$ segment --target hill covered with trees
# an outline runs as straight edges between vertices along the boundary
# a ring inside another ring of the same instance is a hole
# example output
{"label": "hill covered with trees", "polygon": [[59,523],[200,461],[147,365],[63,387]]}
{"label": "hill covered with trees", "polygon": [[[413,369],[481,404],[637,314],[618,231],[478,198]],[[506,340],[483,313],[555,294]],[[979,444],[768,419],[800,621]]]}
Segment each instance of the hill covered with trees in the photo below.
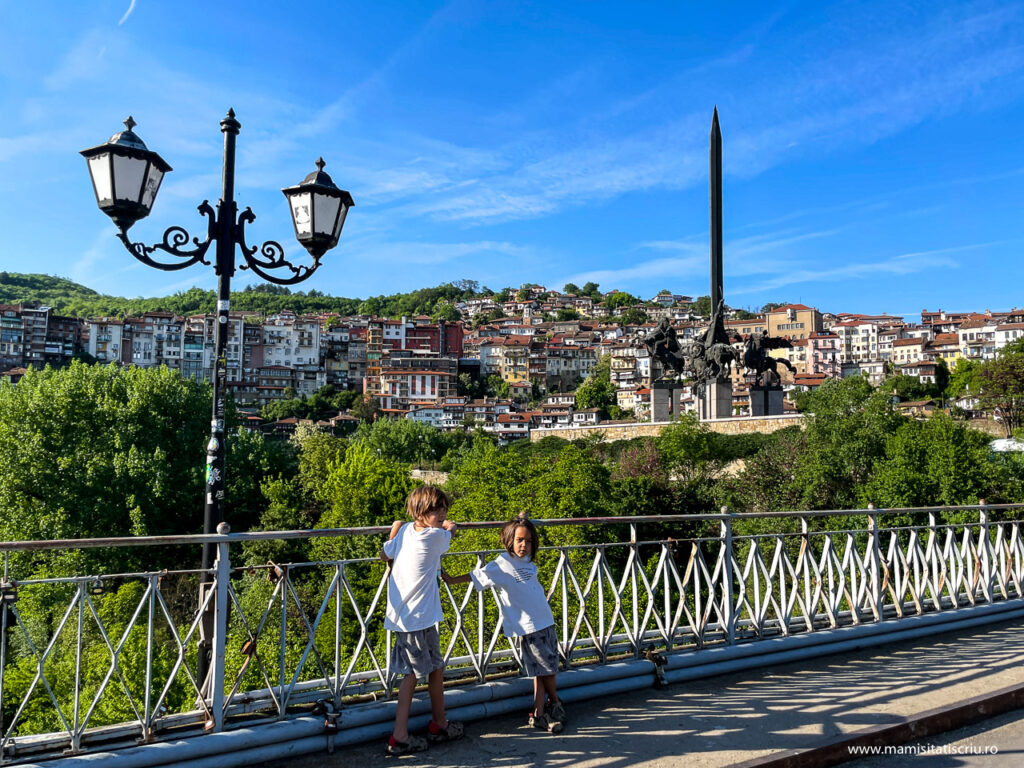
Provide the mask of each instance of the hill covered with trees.
{"label": "hill covered with trees", "polygon": [[[489,289],[480,287],[475,281],[460,280],[410,292],[376,296],[365,299],[328,296],[316,290],[294,291],[286,287],[267,284],[247,287],[232,294],[232,309],[264,314],[288,310],[301,314],[336,312],[343,315],[368,314],[389,317],[424,315],[452,320],[459,319],[452,304],[474,296],[494,294]],[[166,297],[132,298],[105,295],[65,278],[35,274],[23,274],[0,271],[0,304],[37,303],[52,307],[56,314],[81,317],[121,317],[141,314],[148,311],[162,311],[184,314],[215,312],[216,292],[193,287]]]}

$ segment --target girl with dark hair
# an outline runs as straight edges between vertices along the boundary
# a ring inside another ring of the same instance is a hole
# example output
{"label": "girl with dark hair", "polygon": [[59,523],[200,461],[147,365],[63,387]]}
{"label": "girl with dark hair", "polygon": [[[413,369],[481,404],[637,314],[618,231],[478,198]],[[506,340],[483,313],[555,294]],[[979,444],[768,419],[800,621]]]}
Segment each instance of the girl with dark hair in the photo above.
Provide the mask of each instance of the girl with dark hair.
{"label": "girl with dark hair", "polygon": [[442,578],[449,584],[471,582],[476,589],[493,588],[502,612],[504,633],[516,643],[525,673],[534,679],[534,705],[529,718],[530,725],[552,733],[560,733],[566,721],[565,709],[557,694],[556,683],[559,656],[553,616],[544,589],[539,581],[534,560],[538,547],[537,529],[527,517],[519,517],[506,523],[501,532],[501,541],[506,551],[484,566],[461,576],[452,576],[442,571]]}

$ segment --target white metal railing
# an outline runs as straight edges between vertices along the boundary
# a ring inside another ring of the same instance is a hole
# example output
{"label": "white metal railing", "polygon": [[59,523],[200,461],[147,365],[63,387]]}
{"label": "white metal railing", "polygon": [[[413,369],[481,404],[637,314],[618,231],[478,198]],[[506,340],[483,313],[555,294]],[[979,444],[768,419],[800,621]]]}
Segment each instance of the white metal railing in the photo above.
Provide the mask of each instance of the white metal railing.
{"label": "white metal railing", "polygon": [[[387,664],[391,638],[382,626],[386,579],[382,563],[372,558],[234,567],[230,556],[248,542],[328,538],[378,547],[386,527],[121,539],[0,543],[6,561],[0,593],[0,763],[21,762],[278,721],[317,707],[332,713],[391,694],[393,679]],[[1024,548],[1019,517],[1024,505],[978,505],[954,507],[770,513],[537,520],[543,535],[587,525],[592,543],[546,545],[538,559],[556,621],[564,665],[572,667],[646,655],[752,642],[1024,598]],[[448,677],[469,685],[520,671],[516,649],[504,638],[494,595],[441,585],[446,617],[441,629]],[[47,551],[113,547],[193,547],[209,543],[218,546],[214,574],[197,610],[201,571],[189,570],[17,578],[23,553],[34,553],[34,569]],[[209,680],[195,678],[203,606],[215,607]],[[491,550],[449,553],[449,569],[460,573],[494,555]],[[751,520],[771,520],[776,531],[745,534]],[[494,528],[502,523],[465,523],[462,528]],[[824,516],[841,528],[819,531]]]}

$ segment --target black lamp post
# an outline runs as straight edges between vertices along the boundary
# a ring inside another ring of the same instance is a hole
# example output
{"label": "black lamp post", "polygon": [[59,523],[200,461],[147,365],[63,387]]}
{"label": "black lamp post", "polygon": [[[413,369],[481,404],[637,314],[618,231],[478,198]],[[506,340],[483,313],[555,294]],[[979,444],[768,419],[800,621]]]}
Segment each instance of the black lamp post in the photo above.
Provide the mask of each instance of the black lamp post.
{"label": "black lamp post", "polygon": [[[209,219],[206,238],[201,242],[179,226],[168,227],[161,243],[150,246],[128,240],[129,227],[149,214],[164,175],[172,169],[157,153],[150,151],[133,130],[136,124],[130,116],[124,123],[127,129],[111,137],[106,143],[80,152],[87,160],[98,205],[120,229],[118,236],[133,257],[152,267],[167,271],[183,269],[196,263],[212,264],[205,256],[212,243],[217,242],[212,265],[218,277],[218,292],[211,433],[207,448],[204,533],[212,535],[223,518],[225,453],[224,434],[224,412],[227,369],[225,352],[230,306],[230,278],[234,274],[236,245],[243,256],[239,269],[249,269],[266,281],[287,286],[307,279],[319,266],[322,255],[337,244],[349,209],[355,204],[349,192],[338,188],[323,170],[324,159],[317,160],[317,169],[297,185],[282,190],[288,200],[297,239],[312,256],[312,265],[292,265],[279,242],[267,241],[257,248],[246,245],[244,226],[256,219],[249,207],[239,214],[234,198],[235,144],[241,125],[232,109],[220,123],[224,138],[222,196],[215,209],[205,199],[197,210]],[[208,575],[213,564],[214,545],[204,546],[202,568]],[[152,258],[158,250],[178,260],[169,263]],[[205,677],[205,654],[200,654],[200,681]],[[271,273],[281,268],[283,274]]]}

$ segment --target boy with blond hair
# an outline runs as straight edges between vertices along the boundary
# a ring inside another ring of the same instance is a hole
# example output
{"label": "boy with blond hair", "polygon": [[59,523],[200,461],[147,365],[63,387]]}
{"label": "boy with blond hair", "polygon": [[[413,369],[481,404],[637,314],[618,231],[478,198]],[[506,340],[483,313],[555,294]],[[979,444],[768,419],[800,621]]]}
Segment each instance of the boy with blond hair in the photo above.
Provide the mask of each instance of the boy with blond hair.
{"label": "boy with blond hair", "polygon": [[[392,672],[405,675],[398,689],[395,725],[386,749],[387,753],[395,755],[425,750],[429,743],[452,740],[462,737],[465,728],[461,722],[451,721],[446,718],[443,692],[444,666],[437,625],[443,618],[438,580],[441,556],[448,551],[456,524],[446,519],[450,501],[444,492],[434,486],[424,485],[413,490],[407,501],[407,511],[412,522],[395,521],[380,556],[390,564],[385,628],[395,633],[389,663]],[[427,677],[432,714],[425,739],[408,733],[408,719],[418,677]]]}

